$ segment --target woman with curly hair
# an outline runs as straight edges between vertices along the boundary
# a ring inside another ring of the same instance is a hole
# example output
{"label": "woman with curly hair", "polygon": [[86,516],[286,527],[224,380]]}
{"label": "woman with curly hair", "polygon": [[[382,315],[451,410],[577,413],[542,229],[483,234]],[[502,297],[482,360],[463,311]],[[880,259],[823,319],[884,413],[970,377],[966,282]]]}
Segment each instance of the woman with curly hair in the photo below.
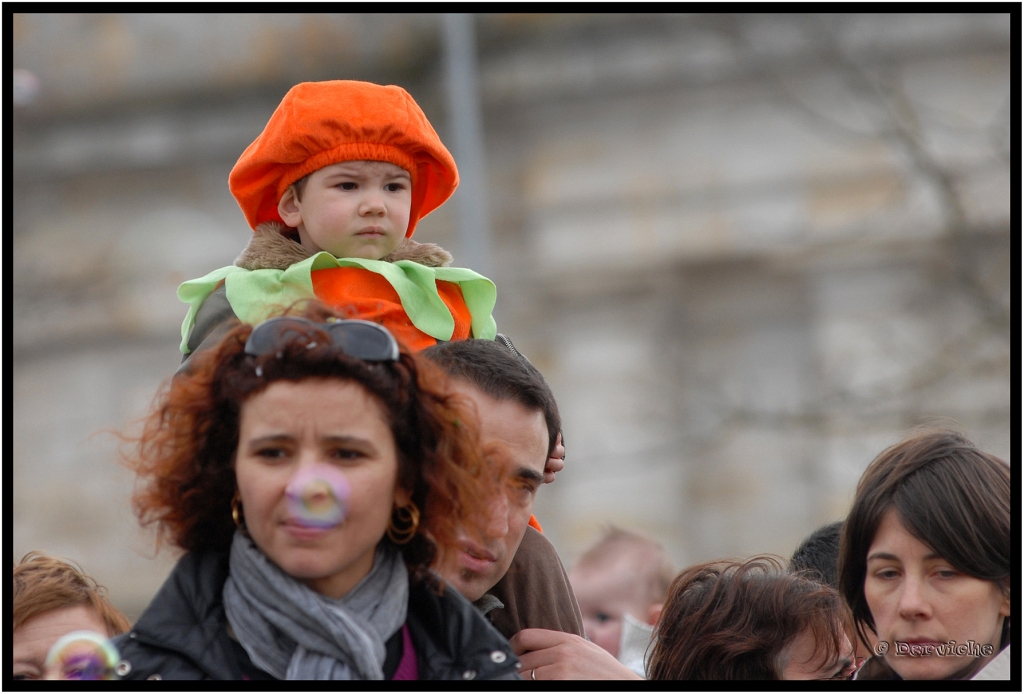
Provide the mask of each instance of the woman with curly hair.
{"label": "woman with curly hair", "polygon": [[194,355],[189,372],[174,377],[146,422],[129,461],[139,478],[134,504],[143,525],[156,524],[160,537],[186,552],[133,630],[115,641],[132,679],[516,679],[517,661],[507,643],[463,597],[444,587],[428,569],[438,554],[455,548],[460,527],[481,527],[496,479],[487,473],[476,446],[476,429],[459,404],[444,393],[442,376],[430,364],[402,350],[386,328],[362,321],[338,320],[319,304],[299,316],[275,317],[256,326],[237,325],[213,348]]}

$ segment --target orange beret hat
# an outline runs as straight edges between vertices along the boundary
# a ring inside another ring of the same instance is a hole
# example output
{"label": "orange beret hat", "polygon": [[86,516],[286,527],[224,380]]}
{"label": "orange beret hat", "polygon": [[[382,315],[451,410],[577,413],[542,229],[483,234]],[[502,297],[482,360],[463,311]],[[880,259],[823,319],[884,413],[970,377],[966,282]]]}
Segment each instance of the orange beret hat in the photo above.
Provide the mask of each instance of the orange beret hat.
{"label": "orange beret hat", "polygon": [[345,161],[370,160],[390,162],[408,171],[412,182],[411,214],[406,236],[412,236],[417,222],[447,200],[458,186],[458,173],[454,160],[411,95],[402,88],[348,80],[300,83],[289,90],[260,135],[242,154],[229,175],[229,187],[252,229],[266,221],[283,222],[278,212],[278,202],[289,185],[320,168]]}

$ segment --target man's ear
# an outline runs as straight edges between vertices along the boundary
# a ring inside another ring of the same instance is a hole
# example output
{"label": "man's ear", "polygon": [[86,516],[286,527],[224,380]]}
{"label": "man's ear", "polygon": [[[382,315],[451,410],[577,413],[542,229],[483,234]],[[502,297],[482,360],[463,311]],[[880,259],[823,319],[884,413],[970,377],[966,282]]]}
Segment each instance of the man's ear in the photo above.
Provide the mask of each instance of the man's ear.
{"label": "man's ear", "polygon": [[651,605],[648,609],[646,623],[651,626],[655,626],[659,618],[663,608],[663,603],[656,603]]}
{"label": "man's ear", "polygon": [[288,227],[297,228],[302,221],[301,211],[298,203],[299,203],[294,186],[289,186],[283,194],[278,205],[278,212],[284,222]]}

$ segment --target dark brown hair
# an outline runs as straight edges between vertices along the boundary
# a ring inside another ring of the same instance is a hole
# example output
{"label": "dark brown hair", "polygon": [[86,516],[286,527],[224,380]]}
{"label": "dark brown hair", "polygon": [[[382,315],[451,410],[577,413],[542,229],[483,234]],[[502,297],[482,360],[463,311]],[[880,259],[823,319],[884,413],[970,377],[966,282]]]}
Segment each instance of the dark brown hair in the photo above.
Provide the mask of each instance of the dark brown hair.
{"label": "dark brown hair", "polygon": [[782,559],[760,555],[744,561],[712,561],[696,565],[681,572],[673,581],[655,630],[654,643],[648,666],[648,678],[654,680],[779,680],[785,666],[780,655],[793,640],[808,629],[812,632],[816,648],[815,656],[824,655],[824,662],[838,661],[849,622],[849,612],[836,591],[805,576],[788,572]]}
{"label": "dark brown hair", "polygon": [[[238,324],[215,347],[197,352],[192,358],[190,372],[177,375],[164,388],[152,413],[144,421],[141,436],[126,439],[138,444],[126,458],[129,466],[136,471],[138,484],[132,503],[143,525],[156,524],[159,542],[168,541],[187,551],[228,548],[235,530],[230,505],[236,489],[234,463],[239,437],[241,405],[277,380],[334,379],[356,382],[381,403],[398,451],[398,486],[408,492],[423,516],[416,537],[402,548],[407,564],[418,574],[428,567],[440,548],[454,547],[459,527],[483,527],[487,502],[499,483],[487,470],[478,446],[478,430],[457,399],[445,395],[445,375],[430,362],[402,349],[399,362],[368,362],[348,357],[326,339],[309,349],[305,339],[291,340],[280,352],[253,357],[242,351],[253,326]],[[307,318],[321,323],[335,314],[315,300],[302,313]]]}
{"label": "dark brown hair", "polygon": [[37,551],[26,554],[14,567],[13,626],[14,631],[34,617],[53,610],[81,606],[91,607],[99,619],[105,624],[108,636],[112,637],[131,629],[130,621],[106,598],[106,591],[78,567],[68,562]]}
{"label": "dark brown hair", "polygon": [[543,376],[529,361],[495,341],[474,339],[442,342],[425,349],[422,354],[438,365],[451,377],[464,380],[498,401],[514,401],[530,411],[539,411],[543,413],[549,437],[549,455],[554,449],[556,440],[561,428],[561,420],[554,396]]}
{"label": "dark brown hair", "polygon": [[[1009,465],[997,457],[983,452],[961,434],[951,430],[924,430],[885,450],[868,466],[858,484],[852,508],[844,524],[840,545],[839,587],[852,611],[858,633],[867,644],[865,628],[875,633],[875,623],[863,594],[868,552],[885,514],[892,508],[907,531],[964,574],[994,582],[1008,595],[1012,561],[1010,523],[1011,488]],[[1008,624],[1004,622],[1004,642]]]}

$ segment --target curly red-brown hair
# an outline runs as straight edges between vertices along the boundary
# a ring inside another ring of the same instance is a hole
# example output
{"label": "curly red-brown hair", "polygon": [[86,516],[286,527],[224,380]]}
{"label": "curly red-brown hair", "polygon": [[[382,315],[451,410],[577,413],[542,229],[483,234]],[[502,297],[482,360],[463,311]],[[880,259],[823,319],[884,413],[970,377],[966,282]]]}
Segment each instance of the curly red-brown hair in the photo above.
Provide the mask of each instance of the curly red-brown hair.
{"label": "curly red-brown hair", "polygon": [[[239,437],[241,405],[277,380],[334,379],[359,383],[382,404],[398,450],[398,486],[408,492],[422,515],[415,538],[401,548],[413,574],[422,575],[441,550],[456,548],[459,529],[483,528],[488,502],[497,493],[502,480],[484,460],[479,449],[477,424],[461,400],[446,393],[445,374],[428,360],[402,349],[398,362],[370,362],[349,357],[326,339],[307,349],[307,340],[291,340],[278,352],[255,357],[243,353],[252,325],[238,324],[216,346],[192,354],[188,370],[177,374],[163,388],[138,437],[125,437],[136,446],[125,458],[138,477],[132,504],[143,526],[157,525],[159,545],[168,542],[188,552],[228,549],[235,529],[230,506],[236,490],[234,463]],[[301,315],[321,323],[337,315],[319,302],[310,302]]]}

